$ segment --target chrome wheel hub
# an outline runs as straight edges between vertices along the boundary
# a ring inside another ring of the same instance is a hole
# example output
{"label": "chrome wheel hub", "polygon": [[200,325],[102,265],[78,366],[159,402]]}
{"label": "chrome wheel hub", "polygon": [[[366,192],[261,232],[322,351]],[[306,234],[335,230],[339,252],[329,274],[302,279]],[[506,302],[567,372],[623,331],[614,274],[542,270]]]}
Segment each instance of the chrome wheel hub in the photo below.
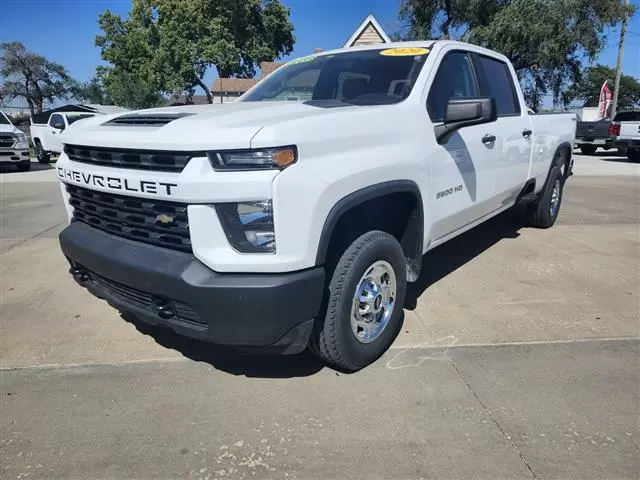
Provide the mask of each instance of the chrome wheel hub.
{"label": "chrome wheel hub", "polygon": [[385,261],[377,261],[366,269],[357,286],[353,300],[351,315],[351,326],[354,336],[362,343],[371,343],[379,337],[388,324],[394,309],[397,286],[395,272],[389,263]]}
{"label": "chrome wheel hub", "polygon": [[558,179],[554,182],[553,189],[551,194],[550,209],[550,215],[555,216],[556,215],[559,207],[560,199],[561,186],[560,179]]}

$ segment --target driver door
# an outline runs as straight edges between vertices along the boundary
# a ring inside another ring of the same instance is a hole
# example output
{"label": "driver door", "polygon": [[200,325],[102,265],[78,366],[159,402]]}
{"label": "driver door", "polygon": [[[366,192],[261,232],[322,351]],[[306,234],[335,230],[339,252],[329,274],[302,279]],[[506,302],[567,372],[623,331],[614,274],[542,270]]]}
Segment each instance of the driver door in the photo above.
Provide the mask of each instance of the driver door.
{"label": "driver door", "polygon": [[65,121],[63,116],[59,114],[55,113],[50,116],[48,128],[49,132],[49,145],[45,147],[48,150],[56,152],[62,152],[62,142],[61,135],[64,131],[66,127]]}
{"label": "driver door", "polygon": [[[497,154],[494,141],[499,134],[494,123],[464,127],[454,133],[449,140],[439,146],[433,137],[427,137],[430,147],[428,160],[432,187],[429,193],[432,219],[431,246],[441,243],[454,236],[467,226],[495,209],[492,199],[494,195],[494,178],[496,171]],[[443,122],[449,100],[455,98],[472,98],[481,96],[474,65],[469,52],[457,50],[451,50],[444,53],[428,92],[427,101],[427,111],[432,127]]]}

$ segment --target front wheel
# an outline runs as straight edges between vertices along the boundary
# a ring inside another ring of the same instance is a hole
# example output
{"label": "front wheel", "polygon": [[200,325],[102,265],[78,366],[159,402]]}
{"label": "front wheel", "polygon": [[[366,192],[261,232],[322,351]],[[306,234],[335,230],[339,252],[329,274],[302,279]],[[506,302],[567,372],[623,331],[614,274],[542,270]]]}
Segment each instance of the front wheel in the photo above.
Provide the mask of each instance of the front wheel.
{"label": "front wheel", "polygon": [[48,164],[50,161],[50,155],[44,150],[40,141],[36,139],[35,144],[36,156],[39,163]]}
{"label": "front wheel", "polygon": [[580,148],[581,152],[586,155],[592,155],[596,152],[597,148],[596,146],[592,145],[581,145]]}
{"label": "front wheel", "polygon": [[324,318],[318,319],[314,350],[329,364],[345,371],[357,371],[372,363],[389,348],[401,328],[406,287],[406,265],[403,250],[395,237],[381,231],[370,231],[357,238],[343,253],[332,275],[328,290],[328,300]]}

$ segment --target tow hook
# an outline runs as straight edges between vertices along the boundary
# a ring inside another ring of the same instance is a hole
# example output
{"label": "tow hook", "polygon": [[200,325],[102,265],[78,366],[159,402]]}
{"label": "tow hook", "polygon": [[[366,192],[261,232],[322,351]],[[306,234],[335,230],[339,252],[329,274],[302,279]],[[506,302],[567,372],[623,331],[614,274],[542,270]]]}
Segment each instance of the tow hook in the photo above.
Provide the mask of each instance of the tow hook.
{"label": "tow hook", "polygon": [[175,316],[175,312],[173,307],[170,301],[164,300],[159,298],[154,301],[158,316],[163,319],[167,319],[171,318]]}
{"label": "tow hook", "polygon": [[76,280],[76,281],[80,282],[84,282],[89,281],[90,277],[88,273],[84,268],[76,266],[72,267],[71,267],[69,271]]}

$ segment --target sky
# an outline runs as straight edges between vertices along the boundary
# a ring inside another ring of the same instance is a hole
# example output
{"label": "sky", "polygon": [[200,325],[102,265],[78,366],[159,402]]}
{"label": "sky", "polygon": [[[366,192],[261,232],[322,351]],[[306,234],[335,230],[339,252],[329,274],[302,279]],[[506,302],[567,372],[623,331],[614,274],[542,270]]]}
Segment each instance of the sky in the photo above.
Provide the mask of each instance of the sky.
{"label": "sky", "polygon": [[[101,61],[99,49],[94,45],[96,35],[101,33],[97,23],[98,15],[108,9],[125,17],[132,6],[130,0],[0,0],[2,6],[0,18],[0,42],[20,41],[29,49],[53,61],[64,65],[76,80],[88,81]],[[389,35],[397,30],[400,24],[397,18],[400,0],[280,0],[291,9],[291,20],[295,29],[296,41],[291,58],[313,53],[316,48],[330,49],[342,47],[368,14],[373,14]],[[640,79],[640,12],[629,23],[623,67],[623,73]],[[615,67],[616,63],[619,29],[611,29],[608,44],[595,62]],[[213,69],[205,76],[205,83],[210,86],[216,75]],[[640,0],[630,1],[640,8]]]}

